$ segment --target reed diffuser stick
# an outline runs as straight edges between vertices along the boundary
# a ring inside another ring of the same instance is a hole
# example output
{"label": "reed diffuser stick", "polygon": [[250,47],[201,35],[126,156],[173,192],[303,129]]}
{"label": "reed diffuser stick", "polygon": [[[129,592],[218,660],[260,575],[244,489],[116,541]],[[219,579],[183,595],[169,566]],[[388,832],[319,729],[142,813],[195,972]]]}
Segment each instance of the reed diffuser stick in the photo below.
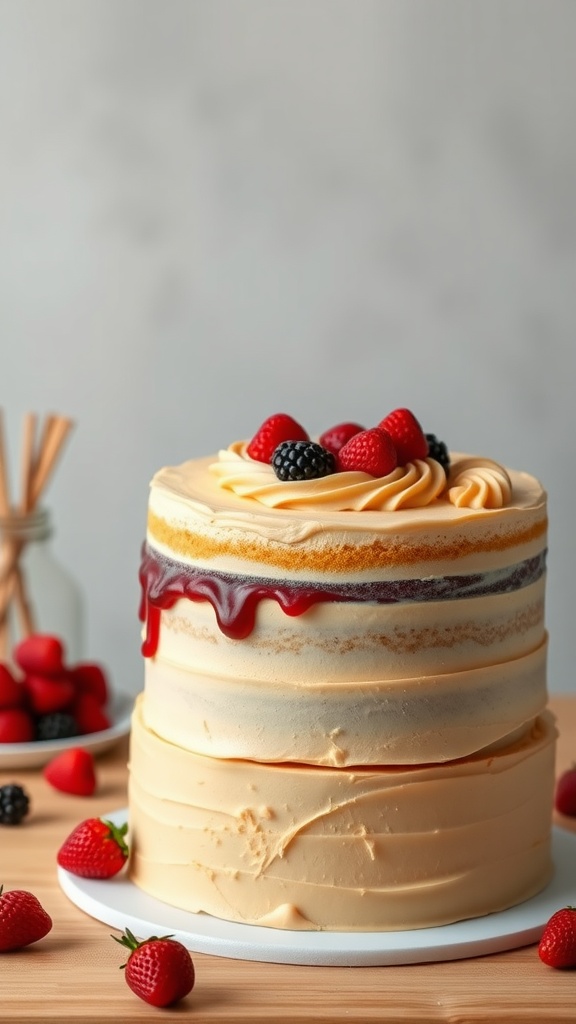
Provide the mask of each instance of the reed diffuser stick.
{"label": "reed diffuser stick", "polygon": [[[26,415],[24,422],[20,475],[21,481],[21,494],[19,503],[12,505],[10,501],[7,462],[2,411],[0,409],[0,515],[9,529],[11,523],[17,525],[18,521],[34,512],[53,472],[74,421],[61,415],[51,414],[46,415],[40,437],[38,441],[38,416],[31,412]],[[32,607],[22,572],[21,557],[26,541],[20,537],[9,536],[5,539],[3,564],[0,570],[0,658],[5,658],[9,652],[8,615],[11,604],[15,602],[23,634],[28,636],[35,628]]]}

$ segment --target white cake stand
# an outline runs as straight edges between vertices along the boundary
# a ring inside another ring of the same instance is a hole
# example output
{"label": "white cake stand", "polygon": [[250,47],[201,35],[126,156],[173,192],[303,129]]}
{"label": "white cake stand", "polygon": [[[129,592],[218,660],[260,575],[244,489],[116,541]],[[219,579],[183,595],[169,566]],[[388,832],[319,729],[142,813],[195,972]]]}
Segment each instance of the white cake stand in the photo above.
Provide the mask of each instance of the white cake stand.
{"label": "white cake stand", "polygon": [[[576,904],[576,835],[554,828],[553,835],[554,878],[542,893],[510,910],[441,927],[398,932],[316,932],[287,930],[233,923],[202,914],[195,914],[176,909],[142,892],[123,873],[108,881],[79,878],[58,867],[58,878],[63,891],[76,906],[94,918],[120,931],[128,927],[140,940],[151,935],[171,934],[192,951],[236,959],[302,965],[343,966],[378,966],[453,960],[499,952],[538,942],[545,924],[554,911],[568,904]],[[127,809],[102,816],[118,824],[127,820]]]}

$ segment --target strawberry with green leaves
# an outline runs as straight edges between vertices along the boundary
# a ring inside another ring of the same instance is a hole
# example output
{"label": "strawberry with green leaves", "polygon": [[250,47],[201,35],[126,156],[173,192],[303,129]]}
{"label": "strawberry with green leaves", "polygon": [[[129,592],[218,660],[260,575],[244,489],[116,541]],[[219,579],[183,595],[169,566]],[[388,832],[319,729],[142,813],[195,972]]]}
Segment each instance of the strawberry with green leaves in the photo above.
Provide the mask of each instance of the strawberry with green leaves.
{"label": "strawberry with green leaves", "polygon": [[139,998],[156,1007],[165,1007],[174,1005],[190,993],[195,983],[195,969],[189,952],[184,945],[169,935],[160,937],[152,936],[139,942],[128,928],[120,938],[112,936],[116,941],[130,951],[130,956],[123,968],[128,986]]}
{"label": "strawberry with green leaves", "polygon": [[38,941],[47,935],[52,927],[52,920],[35,895],[26,890],[11,890],[3,893],[3,886],[0,886],[0,952],[15,950],[22,948]]}
{"label": "strawberry with green leaves", "polygon": [[545,926],[538,948],[539,957],[547,965],[559,969],[576,967],[576,907],[567,906],[555,912]]}
{"label": "strawberry with green leaves", "polygon": [[73,830],[61,846],[57,854],[57,864],[74,875],[87,878],[110,878],[119,873],[128,859],[129,850],[125,838],[128,829],[127,822],[119,826],[110,821],[94,817],[84,820]]}

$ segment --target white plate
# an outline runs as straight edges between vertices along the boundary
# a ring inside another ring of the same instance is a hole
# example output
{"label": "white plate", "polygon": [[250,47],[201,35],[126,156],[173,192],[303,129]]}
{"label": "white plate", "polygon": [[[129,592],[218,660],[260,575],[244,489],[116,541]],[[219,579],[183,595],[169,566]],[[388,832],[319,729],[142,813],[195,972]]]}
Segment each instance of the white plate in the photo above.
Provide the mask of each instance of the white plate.
{"label": "white plate", "polygon": [[[137,888],[124,873],[108,881],[79,878],[58,867],[58,878],[63,891],[75,905],[94,918],[122,931],[127,927],[140,939],[156,934],[172,934],[192,951],[236,959],[292,964],[334,966],[377,966],[452,960],[499,952],[538,942],[546,922],[557,909],[576,901],[576,879],[574,871],[576,852],[576,835],[555,828],[553,832],[554,879],[541,894],[510,910],[442,927],[399,932],[359,932],[355,933],[290,931],[228,922],[207,915],[190,913],[176,909],[149,896]],[[104,815],[120,824],[127,820],[127,809]]]}
{"label": "white plate", "polygon": [[0,743],[0,770],[36,768],[45,764],[59,753],[67,749],[80,746],[97,754],[107,749],[129,732],[131,713],[134,702],[134,695],[120,692],[112,694],[109,711],[112,724],[108,729],[88,734],[63,739],[20,743]]}

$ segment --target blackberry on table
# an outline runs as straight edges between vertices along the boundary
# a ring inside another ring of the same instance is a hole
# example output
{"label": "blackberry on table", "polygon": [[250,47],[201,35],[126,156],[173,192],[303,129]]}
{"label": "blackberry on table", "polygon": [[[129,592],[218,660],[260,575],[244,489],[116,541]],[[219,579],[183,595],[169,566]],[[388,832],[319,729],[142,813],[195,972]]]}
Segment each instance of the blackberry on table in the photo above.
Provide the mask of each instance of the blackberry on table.
{"label": "blackberry on table", "polygon": [[447,446],[444,442],[438,439],[434,433],[427,433],[425,436],[429,446],[428,457],[433,459],[441,464],[448,475],[450,467],[450,458]]}
{"label": "blackberry on table", "polygon": [[63,739],[72,737],[78,735],[79,730],[75,719],[72,715],[66,712],[54,712],[39,716],[36,722],[36,739],[41,741]]}
{"label": "blackberry on table", "polygon": [[318,443],[309,441],[284,441],[279,444],[273,453],[271,464],[277,477],[283,481],[300,481],[320,478],[335,472],[336,462],[334,455]]}
{"label": "blackberry on table", "polygon": [[13,825],[20,824],[24,817],[28,814],[30,801],[28,796],[24,789],[18,784],[13,783],[0,786],[0,824]]}

